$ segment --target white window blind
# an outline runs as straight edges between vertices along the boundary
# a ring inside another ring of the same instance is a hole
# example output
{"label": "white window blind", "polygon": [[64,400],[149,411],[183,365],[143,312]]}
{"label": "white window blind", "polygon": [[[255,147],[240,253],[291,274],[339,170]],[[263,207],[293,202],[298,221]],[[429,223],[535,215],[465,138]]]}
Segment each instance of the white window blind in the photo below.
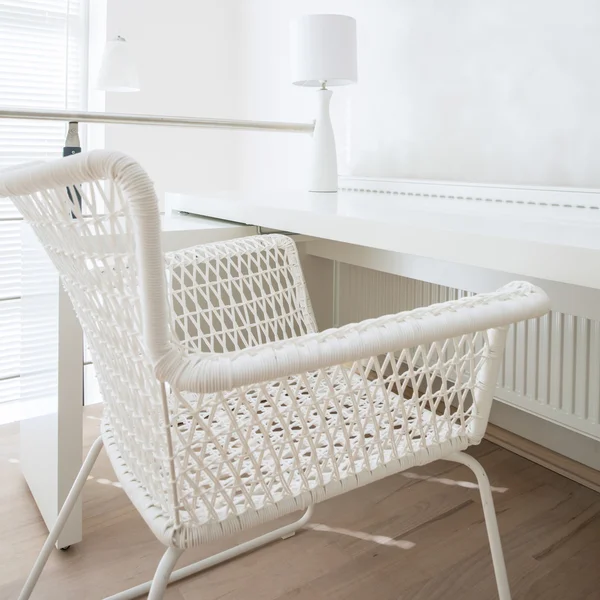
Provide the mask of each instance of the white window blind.
{"label": "white window blind", "polygon": [[[87,23],[87,0],[1,0],[0,5],[0,105],[7,107],[18,107],[56,109],[84,109],[86,105],[88,28]],[[0,198],[0,405],[18,399],[19,395],[21,316],[21,254],[20,217],[10,201]],[[55,122],[0,119],[0,169],[30,161],[61,156],[67,125]]]}

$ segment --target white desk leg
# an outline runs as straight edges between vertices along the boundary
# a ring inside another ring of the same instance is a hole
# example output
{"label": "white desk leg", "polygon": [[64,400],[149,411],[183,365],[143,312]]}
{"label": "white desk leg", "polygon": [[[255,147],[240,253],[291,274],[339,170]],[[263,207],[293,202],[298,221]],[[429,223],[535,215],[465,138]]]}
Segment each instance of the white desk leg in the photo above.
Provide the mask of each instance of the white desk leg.
{"label": "white desk leg", "polygon": [[[82,333],[69,299],[60,285],[54,269],[29,231],[23,228],[23,293],[21,369],[21,397],[24,418],[21,422],[21,469],[48,529],[53,525],[82,462],[83,347]],[[82,540],[81,502],[78,502],[56,545],[62,548]]]}

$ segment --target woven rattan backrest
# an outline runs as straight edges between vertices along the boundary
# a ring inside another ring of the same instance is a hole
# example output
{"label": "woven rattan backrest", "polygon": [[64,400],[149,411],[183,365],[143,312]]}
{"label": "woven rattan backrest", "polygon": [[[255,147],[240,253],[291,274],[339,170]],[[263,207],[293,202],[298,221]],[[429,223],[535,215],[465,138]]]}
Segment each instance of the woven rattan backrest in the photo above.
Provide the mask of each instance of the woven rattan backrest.
{"label": "woven rattan backrest", "polygon": [[[157,200],[150,180],[135,162],[121,154],[99,151],[49,163],[26,166],[0,175],[0,194],[12,197],[17,208],[31,227],[60,274],[61,280],[70,297],[85,334],[105,402],[105,417],[113,433],[114,440],[137,478],[165,508],[169,505],[168,477],[156,476],[169,467],[167,437],[164,420],[161,385],[154,376],[151,356],[147,349],[150,344],[158,357],[161,346],[168,350],[167,308]],[[141,297],[152,290],[153,307],[143,306]],[[140,278],[140,263],[143,267],[144,277]]]}
{"label": "woven rattan backrest", "polygon": [[265,235],[258,241],[254,238],[248,241],[243,238],[215,244],[207,244],[179,252],[174,260],[167,259],[173,309],[175,316],[174,333],[190,350],[208,353],[234,351],[270,342],[287,339],[317,331],[300,265],[296,246],[290,238],[279,235]]}

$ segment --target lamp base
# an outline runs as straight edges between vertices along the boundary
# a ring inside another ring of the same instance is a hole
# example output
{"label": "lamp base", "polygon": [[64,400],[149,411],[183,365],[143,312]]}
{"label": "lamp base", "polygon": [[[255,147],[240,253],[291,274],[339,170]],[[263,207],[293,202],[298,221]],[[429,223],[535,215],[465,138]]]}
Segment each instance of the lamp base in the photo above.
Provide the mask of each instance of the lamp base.
{"label": "lamp base", "polygon": [[311,171],[311,177],[309,189],[311,192],[322,193],[338,192],[337,158],[334,134],[329,109],[332,92],[325,88],[317,90],[318,97],[318,112],[313,135],[313,151]]}

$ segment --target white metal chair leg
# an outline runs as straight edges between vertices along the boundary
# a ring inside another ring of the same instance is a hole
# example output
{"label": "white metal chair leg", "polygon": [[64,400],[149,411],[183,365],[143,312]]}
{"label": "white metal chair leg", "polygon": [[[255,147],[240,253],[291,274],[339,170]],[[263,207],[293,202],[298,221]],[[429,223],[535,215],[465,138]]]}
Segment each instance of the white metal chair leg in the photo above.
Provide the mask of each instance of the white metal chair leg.
{"label": "white metal chair leg", "polygon": [[[305,512],[301,518],[296,521],[229,549],[187,566],[174,571],[167,582],[171,583],[201,572],[209,568],[282,538],[285,539],[307,524],[313,513],[313,508],[311,505]],[[151,582],[147,582],[104,599],[107,600],[133,600],[147,593],[151,588]],[[166,553],[162,559],[166,560]]]}
{"label": "white metal chair leg", "polygon": [[491,489],[488,477],[482,465],[473,457],[463,452],[458,452],[443,459],[463,464],[472,470],[476,477],[480,492],[488,537],[490,546],[494,570],[498,589],[499,600],[511,600],[511,596],[506,568],[500,537]]}
{"label": "white metal chair leg", "polygon": [[98,437],[91,447],[73,484],[54,524],[27,579],[18,600],[28,600],[37,582],[63,528],[81,492],[89,474],[103,446],[103,441],[101,437]]}
{"label": "white metal chair leg", "polygon": [[183,550],[171,547],[169,547],[164,554],[160,561],[151,585],[148,600],[163,600],[164,594],[174,567],[177,561],[182,554]]}

